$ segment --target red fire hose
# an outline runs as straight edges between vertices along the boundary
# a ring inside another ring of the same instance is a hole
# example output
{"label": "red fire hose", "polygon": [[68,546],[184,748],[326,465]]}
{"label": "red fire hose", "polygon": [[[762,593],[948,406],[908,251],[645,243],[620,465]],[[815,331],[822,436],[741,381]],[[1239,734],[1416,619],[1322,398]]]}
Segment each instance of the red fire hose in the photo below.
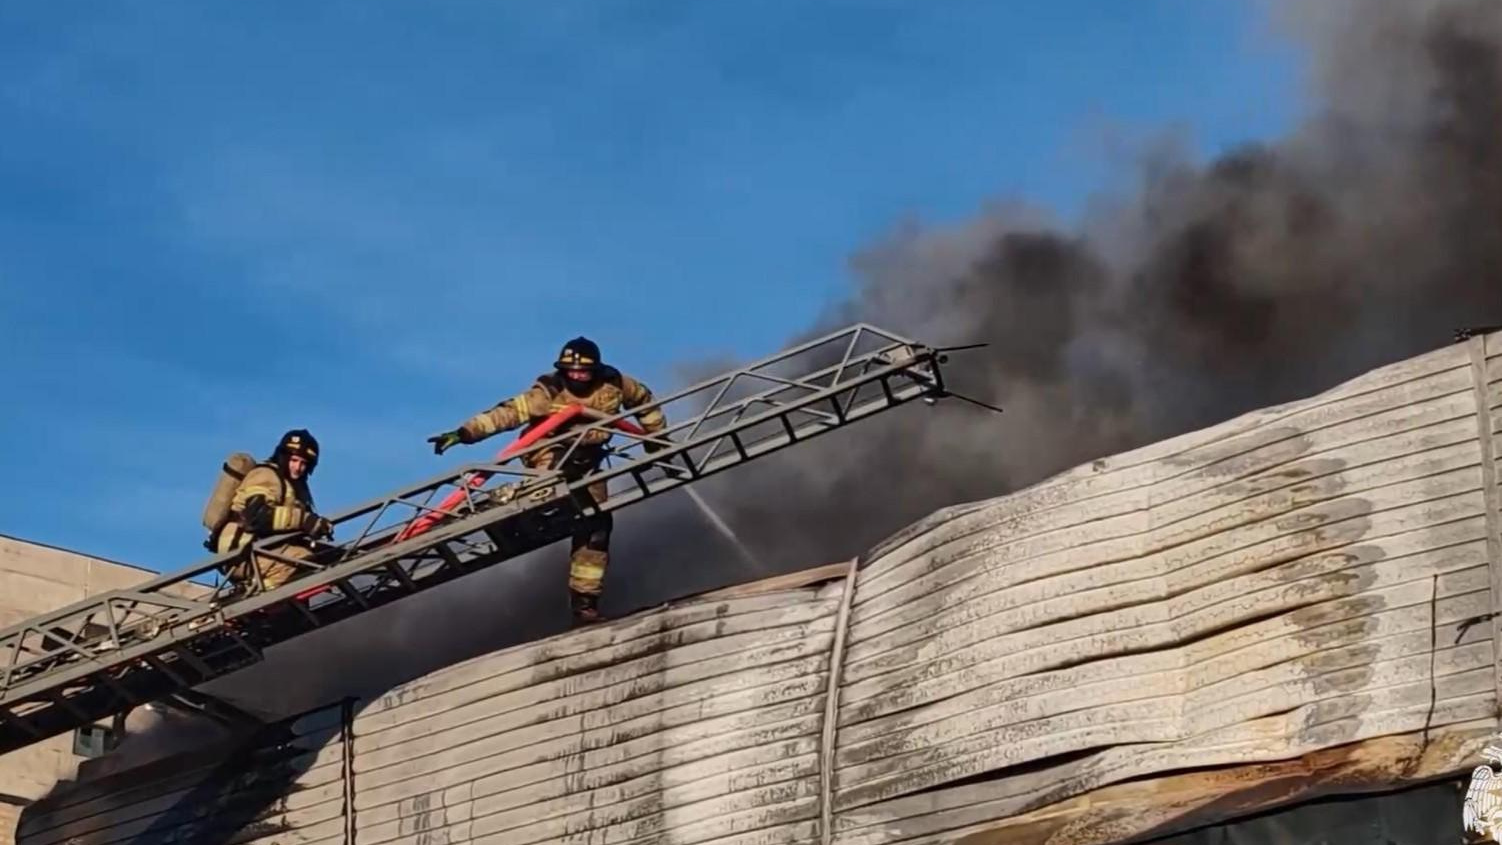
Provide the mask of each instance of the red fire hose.
{"label": "red fire hose", "polygon": [[[496,461],[500,462],[536,443],[582,412],[583,407],[572,403],[528,430],[496,455]],[[436,510],[426,512],[397,535],[394,542],[399,542],[425,532],[450,513],[467,498],[465,489],[452,491],[439,505]],[[468,488],[475,489],[483,485],[492,473],[477,472],[472,474],[467,483]]]}
{"label": "red fire hose", "polygon": [[[576,404],[570,404],[527,431],[497,455],[496,461],[501,462],[535,444],[567,422],[580,415],[603,418],[604,415]],[[425,532],[444,517],[467,498],[463,489],[454,491],[440,503],[437,509],[426,513],[403,530],[396,538],[398,542]],[[616,420],[613,426],[631,434],[644,435],[645,431],[627,420]],[[487,472],[475,472],[469,480],[467,485],[472,489],[480,487],[491,475]]]}
{"label": "red fire hose", "polygon": [[[545,438],[564,424],[581,415],[597,418],[605,418],[601,413],[577,404],[570,404],[529,429],[496,455],[496,462],[502,462]],[[454,514],[454,509],[467,499],[465,489],[459,489],[452,492],[433,510],[425,513],[406,527],[392,541],[399,542],[424,533],[444,518]],[[625,420],[616,420],[611,425],[630,434],[644,435],[645,431],[635,424]],[[467,481],[467,487],[471,489],[480,488],[490,476],[490,472],[474,472]],[[321,586],[296,595],[297,600],[305,600],[327,590],[328,586]]]}

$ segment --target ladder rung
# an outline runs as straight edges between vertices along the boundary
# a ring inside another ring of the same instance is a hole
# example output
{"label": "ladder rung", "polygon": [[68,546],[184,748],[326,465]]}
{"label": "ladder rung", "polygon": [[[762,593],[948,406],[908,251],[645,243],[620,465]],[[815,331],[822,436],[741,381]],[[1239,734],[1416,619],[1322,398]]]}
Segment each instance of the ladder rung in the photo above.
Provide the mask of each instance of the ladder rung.
{"label": "ladder rung", "polygon": [[178,645],[172,649],[173,653],[190,666],[202,676],[206,679],[214,676],[213,670],[201,659],[184,646]]}
{"label": "ladder rung", "polygon": [[113,678],[108,675],[108,669],[99,673],[98,677],[112,690],[121,698],[132,705],[137,705],[142,703],[140,699],[129,691],[126,687]]}
{"label": "ladder rung", "polygon": [[467,568],[455,552],[449,546],[447,542],[443,542],[438,544],[434,547],[445,562],[445,564],[460,571],[466,571]]}
{"label": "ladder rung", "polygon": [[322,626],[322,622],[318,618],[304,602],[292,597],[282,604],[289,604],[311,623],[311,627],[317,628]]}
{"label": "ladder rung", "polygon": [[401,566],[399,562],[393,561],[387,564],[386,569],[410,592],[416,592],[418,589],[417,585]]}
{"label": "ladder rung", "polygon": [[66,710],[82,723],[88,723],[93,720],[74,703],[61,693],[58,693],[48,697],[54,702]]}
{"label": "ladder rung", "polygon": [[166,675],[181,687],[191,687],[191,683],[156,656],[148,656],[143,659],[155,669]]}
{"label": "ladder rung", "polygon": [[[370,607],[369,603],[357,588],[356,588],[346,579],[340,579],[335,582],[341,592],[363,608],[367,609]],[[296,603],[301,606],[302,602]]]}

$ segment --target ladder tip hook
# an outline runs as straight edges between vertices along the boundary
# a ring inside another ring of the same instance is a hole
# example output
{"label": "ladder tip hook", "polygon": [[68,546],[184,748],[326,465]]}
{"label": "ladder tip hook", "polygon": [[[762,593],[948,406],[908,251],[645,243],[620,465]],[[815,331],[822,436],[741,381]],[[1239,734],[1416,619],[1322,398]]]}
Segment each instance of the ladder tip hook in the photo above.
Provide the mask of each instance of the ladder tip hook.
{"label": "ladder tip hook", "polygon": [[930,406],[936,405],[938,399],[952,397],[976,406],[998,413],[1005,413],[1003,408],[945,388],[937,388],[930,391],[923,397],[923,401]]}

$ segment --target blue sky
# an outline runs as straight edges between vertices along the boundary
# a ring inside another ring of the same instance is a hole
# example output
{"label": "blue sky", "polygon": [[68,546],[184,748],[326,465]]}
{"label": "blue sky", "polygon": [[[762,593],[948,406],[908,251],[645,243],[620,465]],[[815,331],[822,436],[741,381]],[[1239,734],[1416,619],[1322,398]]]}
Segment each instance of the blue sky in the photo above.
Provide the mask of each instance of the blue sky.
{"label": "blue sky", "polygon": [[202,556],[198,514],[222,455],[243,448],[263,455],[286,427],[309,426],[326,447],[314,489],[326,511],[353,504],[480,454],[434,459],[423,439],[527,384],[567,338],[583,332],[601,341],[608,358],[666,391],[678,361],[772,353],[848,287],[847,258],[907,218],[942,226],[1006,198],[1044,205],[1067,220],[1121,172],[1109,139],[1178,132],[1201,154],[1284,131],[1299,114],[1297,56],[1269,39],[1252,4],[1201,2],[689,2],[163,3],[8,3],[0,11],[0,472],[5,484],[0,532],[158,569],[183,566]]}

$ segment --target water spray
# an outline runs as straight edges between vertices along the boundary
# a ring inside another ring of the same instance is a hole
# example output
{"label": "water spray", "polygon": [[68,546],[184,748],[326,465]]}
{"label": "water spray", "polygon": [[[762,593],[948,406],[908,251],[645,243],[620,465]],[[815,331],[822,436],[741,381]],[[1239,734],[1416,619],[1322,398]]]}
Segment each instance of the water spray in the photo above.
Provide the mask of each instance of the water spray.
{"label": "water spray", "polygon": [[745,561],[764,574],[770,572],[768,568],[752,554],[749,548],[698,492],[693,486],[686,486],[685,490],[701,512],[717,530],[734,545]]}

